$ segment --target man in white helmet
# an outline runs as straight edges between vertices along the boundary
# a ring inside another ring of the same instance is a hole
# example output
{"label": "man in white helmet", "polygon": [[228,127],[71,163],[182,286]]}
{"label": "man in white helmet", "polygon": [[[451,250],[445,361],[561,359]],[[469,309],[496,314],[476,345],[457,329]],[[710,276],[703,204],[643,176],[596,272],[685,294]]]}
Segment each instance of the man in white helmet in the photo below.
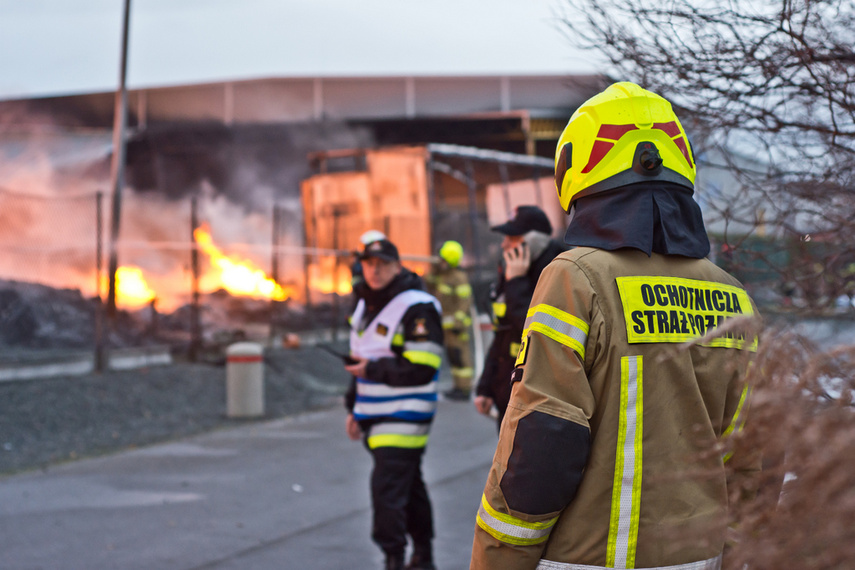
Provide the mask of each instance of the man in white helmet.
{"label": "man in white helmet", "polygon": [[[367,290],[367,286],[365,282],[360,257],[360,251],[354,252],[354,260],[350,267],[351,273],[351,283],[354,307],[358,300]],[[360,236],[359,240],[362,247],[371,243],[383,240],[388,239],[384,233],[373,229],[365,232]]]}
{"label": "man in white helmet", "polygon": [[750,474],[760,468],[758,457],[722,454],[721,440],[743,426],[748,388],[744,379],[756,341],[753,334],[735,325],[751,321],[757,310],[740,282],[706,259],[709,247],[699,207],[692,197],[696,166],[685,133],[667,100],[632,83],[617,83],[580,106],[560,137],[556,154],[556,184],[562,207],[572,215],[564,241],[577,248],[560,255],[543,271],[532,298],[513,375],[512,393],[478,514],[470,569],[589,570],[604,568],[658,568],[672,570],[712,570],[721,567],[728,498],[752,491]]}
{"label": "man in white helmet", "polygon": [[[385,555],[385,570],[434,570],[432,544],[434,533],[431,501],[420,469],[437,405],[437,385],[443,350],[443,336],[440,304],[424,290],[421,277],[402,266],[397,246],[385,238],[366,243],[359,256],[363,266],[366,289],[358,301],[351,317],[350,362],[344,368],[354,376],[345,397],[346,431],[350,439],[362,441],[371,454],[374,465],[371,476],[372,518],[372,538]],[[404,559],[408,541],[412,543],[412,555],[405,567]]]}

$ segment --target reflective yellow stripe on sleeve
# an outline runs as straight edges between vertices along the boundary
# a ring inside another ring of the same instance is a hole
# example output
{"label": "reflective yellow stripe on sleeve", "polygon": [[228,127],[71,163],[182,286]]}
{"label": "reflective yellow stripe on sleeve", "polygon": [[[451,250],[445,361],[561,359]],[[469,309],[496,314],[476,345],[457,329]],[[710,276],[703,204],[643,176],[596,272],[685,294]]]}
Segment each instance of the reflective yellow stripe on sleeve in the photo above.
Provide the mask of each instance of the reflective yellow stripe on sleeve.
{"label": "reflective yellow stripe on sleeve", "polygon": [[[730,424],[723,433],[723,436],[728,436],[735,432],[737,433],[741,431],[745,422],[745,417],[744,408],[747,400],[750,394],[750,387],[747,383],[744,387],[735,413]],[[732,457],[732,452],[727,452],[723,457],[723,461],[726,462]]]}
{"label": "reflective yellow stripe on sleeve", "polygon": [[641,355],[621,358],[621,377],[620,414],[616,447],[616,458],[607,549],[606,566],[610,568],[634,568],[638,534],[641,485],[643,458],[642,452],[643,418],[643,363]]}
{"label": "reflective yellow stripe on sleeve", "polygon": [[539,304],[529,309],[523,333],[523,339],[527,336],[529,332],[538,332],[576,351],[583,360],[585,356],[585,347],[589,330],[589,325],[577,317],[554,307],[544,304]]}
{"label": "reflective yellow stripe on sleeve", "polygon": [[408,342],[404,343],[403,357],[411,363],[426,365],[431,367],[437,369],[441,366],[444,349],[442,345],[428,341],[423,342]]}
{"label": "reflective yellow stripe on sleeve", "polygon": [[546,541],[558,517],[539,523],[530,523],[509,515],[500,513],[490,506],[483,494],[477,517],[477,523],[480,528],[498,540],[505,543],[524,546],[535,545]]}
{"label": "reflective yellow stripe on sleeve", "polygon": [[437,292],[440,294],[446,295],[450,295],[454,292],[453,287],[445,283],[439,283],[437,287]]}
{"label": "reflective yellow stripe on sleeve", "polygon": [[415,351],[403,351],[403,357],[410,362],[414,364],[420,364],[429,366],[433,368],[438,369],[441,365],[442,358],[435,354],[429,352]]}

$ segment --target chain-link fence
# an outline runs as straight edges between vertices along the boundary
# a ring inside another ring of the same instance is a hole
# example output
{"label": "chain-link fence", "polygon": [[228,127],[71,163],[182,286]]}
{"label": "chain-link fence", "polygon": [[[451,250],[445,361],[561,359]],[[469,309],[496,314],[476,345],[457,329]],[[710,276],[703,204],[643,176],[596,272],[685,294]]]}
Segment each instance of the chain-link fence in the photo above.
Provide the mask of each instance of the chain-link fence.
{"label": "chain-link fence", "polygon": [[115,364],[101,359],[129,349],[145,352],[156,348],[170,357],[220,361],[227,344],[245,339],[279,342],[290,333],[310,331],[324,336],[335,335],[349,312],[351,252],[354,247],[341,227],[341,249],[304,247],[299,212],[278,206],[260,214],[237,211],[208,195],[177,201],[130,193],[125,199],[115,285],[116,312],[103,310],[109,287],[105,260],[104,199],[100,191],[74,195],[40,196],[0,188],[0,364],[58,360],[67,363],[72,354],[88,360],[90,366]]}

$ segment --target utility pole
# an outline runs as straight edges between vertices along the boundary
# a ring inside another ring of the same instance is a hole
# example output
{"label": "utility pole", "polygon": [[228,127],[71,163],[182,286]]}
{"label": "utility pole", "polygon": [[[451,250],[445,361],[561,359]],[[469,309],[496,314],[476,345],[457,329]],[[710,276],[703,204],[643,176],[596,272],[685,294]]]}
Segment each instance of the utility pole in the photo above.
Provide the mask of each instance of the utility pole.
{"label": "utility pole", "polygon": [[114,324],[116,312],[116,274],[118,267],[117,243],[119,235],[120,224],[122,191],[124,184],[124,174],[126,158],[126,148],[125,133],[127,122],[127,102],[126,79],[130,7],[130,0],[124,0],[124,7],[120,66],[119,85],[115,95],[113,137],[113,150],[111,164],[112,202],[108,268],[109,284],[107,299],[107,312],[112,324]]}
{"label": "utility pole", "polygon": [[339,221],[342,216],[347,214],[347,209],[338,205],[333,205],[332,210],[333,223],[332,228],[332,246],[334,253],[334,263],[332,283],[333,320],[332,327],[332,341],[337,343],[338,337],[338,329],[340,313],[340,296],[338,290],[339,273],[340,269],[339,242]]}
{"label": "utility pole", "polygon": [[198,216],[198,201],[195,195],[191,200],[191,241],[192,245],[191,254],[191,269],[192,273],[190,318],[191,338],[189,350],[189,360],[192,362],[197,362],[200,354],[202,342],[201,323],[200,300],[199,282],[200,278],[199,255],[199,249],[198,244],[195,238],[195,231],[199,227]]}

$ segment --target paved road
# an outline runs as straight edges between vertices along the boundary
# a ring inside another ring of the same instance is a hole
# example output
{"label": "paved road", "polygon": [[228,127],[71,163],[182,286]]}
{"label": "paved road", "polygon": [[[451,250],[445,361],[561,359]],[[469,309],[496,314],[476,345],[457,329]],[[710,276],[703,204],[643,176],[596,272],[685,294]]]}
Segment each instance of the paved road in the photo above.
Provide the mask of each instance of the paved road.
{"label": "paved road", "polygon": [[[247,569],[368,570],[381,567],[382,555],[370,541],[369,456],[359,443],[347,440],[344,431],[342,408],[279,420],[252,424],[105,457],[74,462],[35,472],[0,479],[0,568],[7,570],[181,569]],[[437,566],[441,570],[467,569],[476,512],[496,441],[494,421],[476,414],[471,404],[442,401],[423,467],[435,508]]]}

